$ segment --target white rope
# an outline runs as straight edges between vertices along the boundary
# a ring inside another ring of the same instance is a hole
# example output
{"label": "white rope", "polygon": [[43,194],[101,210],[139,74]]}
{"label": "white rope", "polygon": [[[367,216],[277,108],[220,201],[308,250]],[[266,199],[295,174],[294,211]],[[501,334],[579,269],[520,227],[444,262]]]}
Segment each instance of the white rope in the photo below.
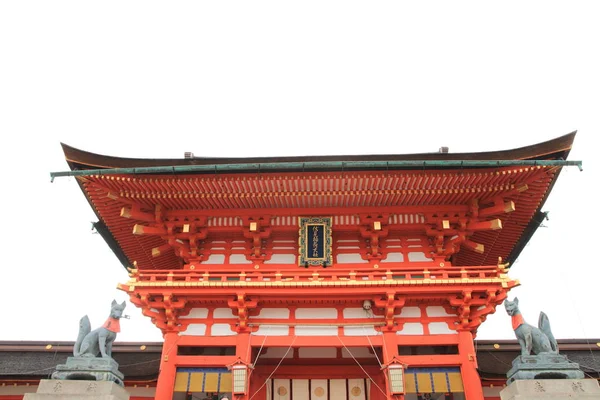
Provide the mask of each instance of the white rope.
{"label": "white rope", "polygon": [[[373,345],[367,332],[366,331],[365,327],[363,325],[363,331],[365,332],[365,336],[366,336],[369,342],[373,352],[380,366],[381,368],[383,364],[381,362]],[[382,341],[383,343],[383,340]]]}
{"label": "white rope", "polygon": [[268,336],[269,330],[270,330],[270,326],[267,326],[267,332],[266,332],[262,343],[260,347],[255,360],[252,366],[255,366],[261,353],[265,343]]}
{"label": "white rope", "polygon": [[270,379],[279,367],[283,361],[287,356],[297,338],[295,335],[291,343],[286,352],[279,362],[275,368],[267,378],[261,387],[251,396],[249,400],[252,400],[260,391],[266,384]]}
{"label": "white rope", "polygon": [[346,350],[351,356],[357,364],[369,379],[380,391],[383,395],[387,397],[387,395],[381,388],[372,378],[350,351],[346,345],[344,343],[339,335],[337,335],[338,340],[339,340]]}

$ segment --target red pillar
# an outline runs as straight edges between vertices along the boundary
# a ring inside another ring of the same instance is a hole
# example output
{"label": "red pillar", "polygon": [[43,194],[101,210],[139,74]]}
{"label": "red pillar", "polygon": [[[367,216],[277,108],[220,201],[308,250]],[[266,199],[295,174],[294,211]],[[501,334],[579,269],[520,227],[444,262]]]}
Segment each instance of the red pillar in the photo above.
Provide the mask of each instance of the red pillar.
{"label": "red pillar", "polygon": [[[398,337],[395,331],[383,331],[383,364],[387,365],[391,362],[393,358],[398,356]],[[383,397],[383,393],[377,388],[375,388],[377,392],[375,395],[388,400],[396,399],[401,400],[405,397],[403,396],[393,396],[390,392],[390,386],[388,378],[388,373],[387,369],[383,369],[381,373],[382,377],[377,383],[385,393],[385,397]],[[370,392],[374,395],[373,388]],[[377,381],[379,380],[375,379],[373,380]],[[372,398],[376,399],[377,397]]]}
{"label": "red pillar", "polygon": [[252,373],[249,385],[250,388],[249,393],[251,398],[253,395],[253,400],[267,400],[267,387],[265,384],[266,376],[256,374]]}
{"label": "red pillar", "polygon": [[[250,333],[251,332],[242,332],[237,334],[236,339],[236,355],[245,365],[250,365],[251,361]],[[250,381],[251,375],[249,369],[247,373],[248,378],[247,389],[249,394],[243,395],[238,395],[234,396],[236,400],[248,400],[250,397]]]}
{"label": "red pillar", "polygon": [[481,382],[477,369],[476,351],[475,351],[473,341],[473,334],[469,331],[458,331],[459,339],[458,347],[461,360],[461,374],[464,388],[465,398],[467,400],[484,400]]}
{"label": "red pillar", "polygon": [[177,332],[167,332],[164,336],[164,341],[161,358],[160,368],[155,397],[156,399],[165,400],[169,400],[173,398],[174,386],[175,385],[176,371],[177,345],[178,336]]}

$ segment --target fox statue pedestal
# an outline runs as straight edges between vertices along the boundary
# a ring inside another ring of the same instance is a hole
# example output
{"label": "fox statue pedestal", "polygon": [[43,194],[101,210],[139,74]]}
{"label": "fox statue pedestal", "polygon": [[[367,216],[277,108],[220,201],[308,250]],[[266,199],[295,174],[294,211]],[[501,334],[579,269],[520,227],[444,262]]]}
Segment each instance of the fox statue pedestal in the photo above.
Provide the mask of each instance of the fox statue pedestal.
{"label": "fox statue pedestal", "polygon": [[112,345],[120,329],[120,323],[126,303],[119,304],[113,299],[109,317],[103,325],[93,331],[87,315],[80,319],[79,334],[73,349],[73,357],[68,358],[66,364],[58,365],[50,380],[42,380],[35,394],[27,394],[24,399],[33,400],[85,399],[94,400],[129,400],[129,394],[123,387],[124,376],[118,369],[118,364],[112,357]]}
{"label": "fox statue pedestal", "polygon": [[26,394],[23,400],[73,400],[77,399],[86,400],[129,400],[130,396],[128,392],[122,387],[114,382],[104,381],[68,380],[41,380],[37,392]]}
{"label": "fox statue pedestal", "polygon": [[516,380],[500,392],[501,400],[571,400],[576,399],[580,400],[593,399],[600,399],[600,387],[595,379],[535,379],[533,380]]}
{"label": "fox statue pedestal", "polygon": [[57,365],[55,372],[52,375],[52,379],[65,380],[77,380],[100,381],[105,381],[114,382],[123,387],[124,375],[118,369],[118,364],[113,358],[104,358],[68,357],[66,364]]}
{"label": "fox statue pedestal", "polygon": [[584,374],[577,363],[570,362],[565,356],[558,354],[545,354],[543,353],[538,355],[520,356],[512,361],[512,367],[507,374],[507,383],[509,384],[517,380],[546,379],[572,379],[580,380],[584,378]]}

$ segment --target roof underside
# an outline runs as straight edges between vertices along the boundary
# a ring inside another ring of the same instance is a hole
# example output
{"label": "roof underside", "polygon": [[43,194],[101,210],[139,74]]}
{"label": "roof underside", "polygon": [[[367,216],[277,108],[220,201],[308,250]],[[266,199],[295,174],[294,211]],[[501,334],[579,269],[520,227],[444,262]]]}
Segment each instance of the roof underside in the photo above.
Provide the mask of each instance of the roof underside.
{"label": "roof underside", "polygon": [[[317,209],[329,214],[346,213],[365,208],[384,209],[391,213],[410,207],[449,206],[466,206],[474,199],[478,199],[480,205],[499,197],[514,201],[517,206],[514,212],[501,215],[503,229],[477,232],[470,239],[485,246],[483,255],[470,251],[460,251],[453,260],[454,265],[478,265],[495,264],[499,257],[509,261],[514,260],[540,223],[541,208],[560,171],[560,167],[552,166],[440,169],[409,169],[381,171],[275,172],[247,172],[236,174],[209,174],[146,175],[124,174],[79,176],[78,181],[99,218],[108,229],[103,236],[116,253],[123,255],[131,262],[135,260],[140,268],[162,269],[179,268],[182,262],[172,253],[156,258],[151,256],[151,249],[165,244],[158,236],[138,236],[131,234],[136,221],[120,217],[121,209],[126,206],[139,205],[142,209],[153,210],[157,203],[167,210],[189,210],[210,215],[234,215],[238,212],[277,210],[286,214],[292,209],[309,214]],[[327,161],[363,161],[370,157],[380,160],[451,160],[565,160],[575,137],[573,133],[557,139],[532,146],[508,151],[484,153],[374,156],[294,157],[294,162]],[[213,163],[289,162],[291,158],[245,159],[204,159],[148,160],[107,157],[85,152],[63,145],[71,169],[124,168]]]}

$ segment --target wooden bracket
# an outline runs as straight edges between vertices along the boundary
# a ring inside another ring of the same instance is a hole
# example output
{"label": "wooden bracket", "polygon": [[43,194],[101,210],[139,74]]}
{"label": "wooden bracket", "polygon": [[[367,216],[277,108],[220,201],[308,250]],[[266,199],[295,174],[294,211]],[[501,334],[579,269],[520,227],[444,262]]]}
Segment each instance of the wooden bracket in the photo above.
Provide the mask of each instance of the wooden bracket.
{"label": "wooden bracket", "polygon": [[385,325],[382,329],[386,330],[391,331],[397,330],[394,319],[395,311],[398,307],[400,309],[405,306],[406,299],[404,298],[396,299],[396,292],[387,292],[384,299],[375,299],[374,304],[376,307],[384,310]]}
{"label": "wooden bracket", "polygon": [[389,214],[359,214],[361,224],[360,231],[362,238],[366,239],[367,249],[366,259],[370,260],[381,260],[382,256],[381,244],[380,239],[387,237],[389,233],[388,224]]}
{"label": "wooden bracket", "polygon": [[228,301],[228,305],[232,310],[234,314],[238,316],[237,332],[240,333],[246,332],[250,330],[250,327],[248,326],[249,310],[257,307],[257,301],[253,301],[248,299],[244,293],[237,293],[235,300]]}
{"label": "wooden bracket", "polygon": [[244,217],[243,219],[244,227],[243,234],[246,239],[250,239],[251,247],[251,254],[247,257],[250,261],[257,262],[265,261],[269,259],[271,255],[272,251],[266,251],[266,242],[271,236],[272,231],[270,224],[271,217],[267,215],[255,217]]}

